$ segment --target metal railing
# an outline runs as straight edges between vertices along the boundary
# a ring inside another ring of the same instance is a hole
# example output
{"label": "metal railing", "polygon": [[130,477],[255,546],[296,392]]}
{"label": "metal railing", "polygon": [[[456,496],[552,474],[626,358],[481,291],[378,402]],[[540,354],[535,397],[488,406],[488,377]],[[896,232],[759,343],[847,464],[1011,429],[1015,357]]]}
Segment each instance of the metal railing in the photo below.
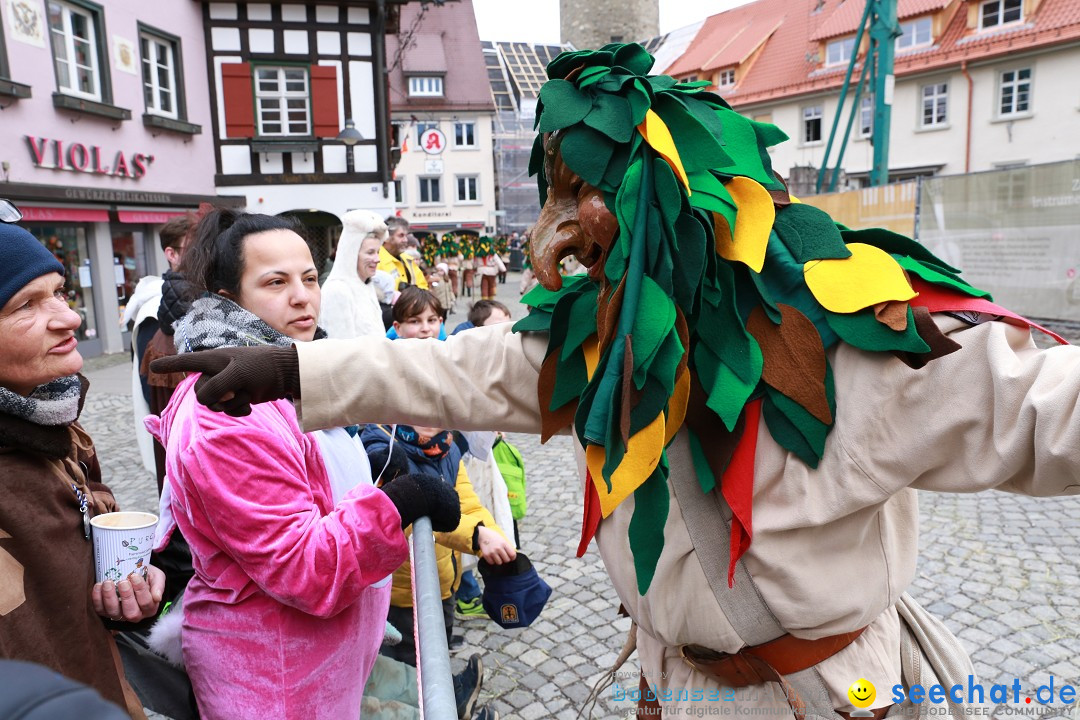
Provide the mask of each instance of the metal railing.
{"label": "metal railing", "polygon": [[417,667],[422,717],[426,720],[457,720],[457,710],[442,605],[442,595],[431,523],[429,517],[422,517],[413,522],[412,543],[412,560],[417,653]]}

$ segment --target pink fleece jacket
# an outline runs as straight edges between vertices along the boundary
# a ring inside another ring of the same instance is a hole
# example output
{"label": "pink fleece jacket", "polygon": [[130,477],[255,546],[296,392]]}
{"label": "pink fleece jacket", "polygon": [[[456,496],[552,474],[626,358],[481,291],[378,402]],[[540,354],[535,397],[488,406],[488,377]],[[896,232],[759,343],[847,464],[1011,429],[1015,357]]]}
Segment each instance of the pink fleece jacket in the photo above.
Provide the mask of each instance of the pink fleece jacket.
{"label": "pink fleece jacket", "polygon": [[184,599],[183,651],[202,717],[207,720],[340,719],[359,717],[362,692],[382,639],[389,600],[390,586],[370,587],[393,572],[407,557],[407,544],[396,509],[384,493],[368,485],[357,485],[335,506],[318,442],[300,430],[292,403],[283,400],[254,406],[249,417],[236,418],[209,410],[195,400],[193,375],[177,388],[156,429],[167,450],[167,475],[172,487],[171,513],[191,548],[195,572]]}

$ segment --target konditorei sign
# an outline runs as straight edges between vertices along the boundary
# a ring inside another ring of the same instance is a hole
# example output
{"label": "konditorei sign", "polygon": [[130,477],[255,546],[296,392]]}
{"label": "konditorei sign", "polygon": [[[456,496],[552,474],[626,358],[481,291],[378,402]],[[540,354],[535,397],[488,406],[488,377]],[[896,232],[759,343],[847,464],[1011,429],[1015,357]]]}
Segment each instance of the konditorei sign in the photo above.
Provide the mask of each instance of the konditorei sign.
{"label": "konditorei sign", "polygon": [[61,170],[101,175],[138,179],[145,175],[149,166],[154,160],[154,156],[139,152],[126,156],[123,150],[118,151],[108,164],[104,164],[107,160],[106,153],[99,146],[26,135],[26,139],[35,167],[44,169]]}

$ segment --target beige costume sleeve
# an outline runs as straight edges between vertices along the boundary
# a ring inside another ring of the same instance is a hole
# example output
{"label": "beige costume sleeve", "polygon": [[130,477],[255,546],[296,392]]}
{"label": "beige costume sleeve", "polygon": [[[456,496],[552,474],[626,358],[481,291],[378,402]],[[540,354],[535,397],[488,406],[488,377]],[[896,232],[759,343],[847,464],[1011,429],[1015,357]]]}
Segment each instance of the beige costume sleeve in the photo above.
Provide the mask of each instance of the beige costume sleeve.
{"label": "beige costume sleeve", "polygon": [[953,492],[972,492],[993,488],[1036,496],[1080,494],[1080,347],[1069,346],[1037,350],[1028,331],[1002,322],[987,322],[973,326],[941,313],[935,317],[940,328],[963,348],[916,371],[884,355],[871,360],[853,383],[842,383],[849,395],[836,401],[877,405],[863,408],[864,421],[837,428],[844,448],[869,480],[891,494],[904,485],[919,489]]}
{"label": "beige costume sleeve", "polygon": [[353,340],[324,340],[297,344],[302,392],[299,411],[305,432],[360,423],[399,423],[470,430],[495,430],[540,433],[540,416],[537,392],[539,369],[546,351],[547,335],[511,332],[510,322],[500,325],[471,329],[440,342],[432,340],[389,340],[381,338],[365,338]]}

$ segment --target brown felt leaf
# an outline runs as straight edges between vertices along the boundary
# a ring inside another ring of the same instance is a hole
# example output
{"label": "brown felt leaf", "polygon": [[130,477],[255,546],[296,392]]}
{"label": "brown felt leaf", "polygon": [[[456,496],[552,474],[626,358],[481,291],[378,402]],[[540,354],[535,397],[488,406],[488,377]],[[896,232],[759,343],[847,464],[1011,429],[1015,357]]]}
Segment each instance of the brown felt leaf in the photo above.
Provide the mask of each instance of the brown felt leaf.
{"label": "brown felt leaf", "polygon": [[614,337],[615,330],[617,326],[618,318],[622,303],[623,293],[625,286],[625,277],[613,292],[608,295],[606,299],[600,299],[597,316],[597,325],[600,353],[604,352]]}
{"label": "brown felt leaf", "polygon": [[690,389],[686,412],[685,425],[701,439],[701,446],[716,482],[720,482],[745,428],[745,413],[740,415],[733,431],[728,431],[720,417],[707,406],[708,396],[700,382],[696,372],[690,371]]}
{"label": "brown felt leaf", "polygon": [[926,307],[918,306],[912,306],[912,314],[914,319],[916,330],[925,343],[930,346],[930,351],[925,353],[915,353],[896,351],[893,354],[906,364],[913,369],[920,369],[930,361],[961,349],[961,345],[943,334],[937,326]]}
{"label": "brown felt leaf", "polygon": [[760,306],[754,308],[747,321],[747,329],[760,346],[764,361],[762,379],[769,385],[800,405],[816,418],[827,425],[833,423],[825,388],[826,360],[823,346],[819,333],[811,321],[794,307],[778,303],[782,323],[774,325]]}
{"label": "brown felt leaf", "polygon": [[538,381],[538,393],[541,415],[541,442],[546,443],[550,438],[561,430],[570,426],[573,421],[577,406],[577,402],[569,402],[554,411],[549,409],[550,404],[555,388],[559,357],[561,352],[561,347],[549,354],[542,364]]}
{"label": "brown felt leaf", "polygon": [[907,329],[907,315],[908,303],[905,301],[887,301],[873,306],[876,319],[881,323],[893,330],[898,332],[902,332]]}

